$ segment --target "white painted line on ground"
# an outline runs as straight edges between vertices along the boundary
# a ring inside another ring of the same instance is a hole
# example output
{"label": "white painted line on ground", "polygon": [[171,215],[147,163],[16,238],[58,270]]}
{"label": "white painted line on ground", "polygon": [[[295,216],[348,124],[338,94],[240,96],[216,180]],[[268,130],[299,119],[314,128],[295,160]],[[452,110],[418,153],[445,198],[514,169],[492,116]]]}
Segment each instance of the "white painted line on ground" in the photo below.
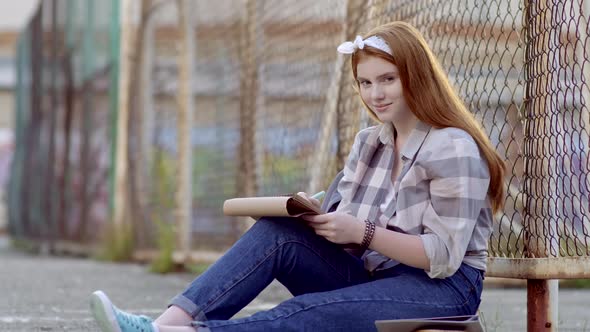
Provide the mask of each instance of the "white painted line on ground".
{"label": "white painted line on ground", "polygon": [[[140,309],[126,309],[125,307],[124,311],[129,313],[150,314],[159,314],[163,313],[166,309],[167,308],[158,308],[144,309],[146,308]],[[59,311],[53,311],[65,314],[83,314],[88,315],[90,314],[90,310],[86,309],[62,309]]]}
{"label": "white painted line on ground", "polygon": [[89,317],[87,318],[67,318],[67,319],[59,317],[40,317],[34,316],[36,317],[24,316],[0,316],[0,323],[12,324],[21,323],[28,323],[40,321],[60,322],[77,321],[90,321],[94,319]]}
{"label": "white painted line on ground", "polygon": [[244,309],[248,311],[249,312],[254,312],[258,311],[269,310],[273,308],[278,304],[274,303],[261,303],[263,304],[250,305]]}

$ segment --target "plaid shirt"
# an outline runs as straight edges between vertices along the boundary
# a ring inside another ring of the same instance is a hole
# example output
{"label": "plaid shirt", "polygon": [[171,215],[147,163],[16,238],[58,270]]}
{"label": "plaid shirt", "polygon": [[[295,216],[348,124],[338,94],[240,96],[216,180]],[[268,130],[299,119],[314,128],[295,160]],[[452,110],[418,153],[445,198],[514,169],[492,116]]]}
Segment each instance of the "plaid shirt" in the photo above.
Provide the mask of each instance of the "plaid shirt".
{"label": "plaid shirt", "polygon": [[[457,128],[437,129],[419,121],[401,152],[402,171],[393,184],[391,179],[395,153],[392,123],[367,128],[358,133],[343,171],[343,176],[336,188],[342,199],[336,210],[349,213],[363,220],[367,219],[375,221],[378,227],[385,227],[403,233],[420,235],[430,264],[428,275],[432,278],[443,278],[454,274],[462,262],[485,271],[486,265],[488,240],[492,230],[493,215],[487,195],[490,180],[489,169],[474,140],[467,132]],[[371,271],[393,267],[397,262],[372,250],[367,250],[363,256],[366,268]]]}

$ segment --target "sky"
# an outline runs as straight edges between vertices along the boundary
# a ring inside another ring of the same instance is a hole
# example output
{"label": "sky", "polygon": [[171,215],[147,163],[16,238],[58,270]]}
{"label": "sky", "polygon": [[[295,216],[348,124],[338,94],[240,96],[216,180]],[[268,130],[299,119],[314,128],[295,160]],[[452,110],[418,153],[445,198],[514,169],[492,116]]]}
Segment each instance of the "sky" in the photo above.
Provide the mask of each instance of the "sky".
{"label": "sky", "polygon": [[38,0],[0,0],[0,31],[12,30],[16,31],[21,30],[25,26],[38,4]]}

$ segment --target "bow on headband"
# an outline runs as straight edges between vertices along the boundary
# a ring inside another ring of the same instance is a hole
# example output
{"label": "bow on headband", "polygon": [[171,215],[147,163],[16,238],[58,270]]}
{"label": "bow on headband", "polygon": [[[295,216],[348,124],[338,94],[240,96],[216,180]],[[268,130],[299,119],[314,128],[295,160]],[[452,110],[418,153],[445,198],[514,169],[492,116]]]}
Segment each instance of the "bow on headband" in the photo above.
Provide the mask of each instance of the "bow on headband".
{"label": "bow on headband", "polygon": [[338,46],[337,51],[344,54],[351,54],[355,53],[357,49],[364,49],[365,45],[378,49],[391,55],[393,55],[391,49],[383,39],[377,36],[371,36],[364,40],[361,36],[357,35],[353,42],[347,41]]}

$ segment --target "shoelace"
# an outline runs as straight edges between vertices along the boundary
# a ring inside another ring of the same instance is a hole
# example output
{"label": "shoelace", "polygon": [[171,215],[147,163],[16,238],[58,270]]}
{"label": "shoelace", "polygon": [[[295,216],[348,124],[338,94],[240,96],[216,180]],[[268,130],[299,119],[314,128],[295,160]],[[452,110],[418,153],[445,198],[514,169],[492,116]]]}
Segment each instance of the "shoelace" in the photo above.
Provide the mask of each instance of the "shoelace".
{"label": "shoelace", "polygon": [[[126,313],[117,309],[115,309],[118,321],[124,322],[126,326],[130,327],[142,332],[152,332],[151,324],[152,320],[148,317],[143,315],[135,315]],[[128,331],[122,330],[126,332]]]}

